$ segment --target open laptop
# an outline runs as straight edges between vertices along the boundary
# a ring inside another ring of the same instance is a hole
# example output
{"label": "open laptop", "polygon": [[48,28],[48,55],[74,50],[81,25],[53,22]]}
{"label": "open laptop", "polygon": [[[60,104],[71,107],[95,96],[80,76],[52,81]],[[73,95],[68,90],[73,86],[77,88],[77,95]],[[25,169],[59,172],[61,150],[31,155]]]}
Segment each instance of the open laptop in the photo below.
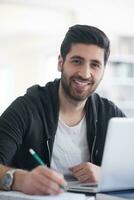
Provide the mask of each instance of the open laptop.
{"label": "open laptop", "polygon": [[118,191],[123,190],[134,189],[134,118],[112,118],[109,122],[107,131],[107,135],[104,150],[101,169],[101,173],[100,180],[98,184],[98,185],[93,184],[93,185],[81,183],[83,184],[81,184],[77,181],[72,182],[74,181],[69,182],[68,187],[68,191],[82,192],[89,193],[105,192],[112,191]]}

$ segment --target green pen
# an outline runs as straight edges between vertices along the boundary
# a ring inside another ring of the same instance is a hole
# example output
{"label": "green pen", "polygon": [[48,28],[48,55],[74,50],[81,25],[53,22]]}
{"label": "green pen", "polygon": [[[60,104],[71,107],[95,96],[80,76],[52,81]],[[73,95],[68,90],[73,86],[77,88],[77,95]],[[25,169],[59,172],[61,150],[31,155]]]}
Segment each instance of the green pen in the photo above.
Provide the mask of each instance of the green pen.
{"label": "green pen", "polygon": [[41,165],[45,165],[45,164],[37,154],[33,149],[29,149],[29,151],[35,160]]}
{"label": "green pen", "polygon": [[[37,162],[38,164],[46,166],[45,164],[39,156],[33,149],[29,149],[29,151],[30,153]],[[60,185],[60,188],[64,190],[66,190],[65,186],[64,185]]]}

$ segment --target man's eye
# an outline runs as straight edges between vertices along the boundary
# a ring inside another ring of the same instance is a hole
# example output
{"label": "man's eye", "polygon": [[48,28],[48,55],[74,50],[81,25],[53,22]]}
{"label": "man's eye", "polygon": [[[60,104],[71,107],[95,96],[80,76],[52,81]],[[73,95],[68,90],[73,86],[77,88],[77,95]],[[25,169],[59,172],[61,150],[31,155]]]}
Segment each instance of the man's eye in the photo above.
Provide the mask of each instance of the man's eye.
{"label": "man's eye", "polygon": [[72,64],[73,63],[77,65],[81,64],[83,62],[80,60],[72,60]]}
{"label": "man's eye", "polygon": [[94,68],[100,68],[100,65],[97,63],[91,63],[91,67]]}

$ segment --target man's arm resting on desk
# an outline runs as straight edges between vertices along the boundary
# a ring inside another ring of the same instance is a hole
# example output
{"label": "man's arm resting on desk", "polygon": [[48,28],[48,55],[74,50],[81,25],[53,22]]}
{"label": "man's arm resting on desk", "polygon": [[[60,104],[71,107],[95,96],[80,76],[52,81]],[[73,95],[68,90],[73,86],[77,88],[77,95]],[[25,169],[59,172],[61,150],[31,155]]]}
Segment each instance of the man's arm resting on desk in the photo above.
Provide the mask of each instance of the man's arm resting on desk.
{"label": "man's arm resting on desk", "polygon": [[[57,194],[61,192],[60,185],[65,185],[66,183],[62,175],[44,166],[39,166],[34,169],[30,171],[21,170],[17,170],[14,175],[14,181],[12,186],[12,190],[20,191],[25,193],[28,194],[40,194],[38,195],[47,194]],[[10,168],[3,165],[0,165],[0,180],[2,180],[2,179],[6,173]],[[3,189],[1,185],[0,187],[1,187],[0,189]]]}

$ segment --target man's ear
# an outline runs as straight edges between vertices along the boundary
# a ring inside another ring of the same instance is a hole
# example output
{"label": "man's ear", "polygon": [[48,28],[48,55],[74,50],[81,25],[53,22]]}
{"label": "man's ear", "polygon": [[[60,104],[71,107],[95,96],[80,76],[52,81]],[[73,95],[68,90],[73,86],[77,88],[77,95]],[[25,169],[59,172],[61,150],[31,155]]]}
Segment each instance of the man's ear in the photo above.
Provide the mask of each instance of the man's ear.
{"label": "man's ear", "polygon": [[58,57],[58,71],[61,72],[62,72],[63,64],[63,59],[60,54]]}

